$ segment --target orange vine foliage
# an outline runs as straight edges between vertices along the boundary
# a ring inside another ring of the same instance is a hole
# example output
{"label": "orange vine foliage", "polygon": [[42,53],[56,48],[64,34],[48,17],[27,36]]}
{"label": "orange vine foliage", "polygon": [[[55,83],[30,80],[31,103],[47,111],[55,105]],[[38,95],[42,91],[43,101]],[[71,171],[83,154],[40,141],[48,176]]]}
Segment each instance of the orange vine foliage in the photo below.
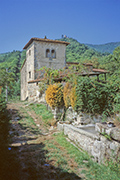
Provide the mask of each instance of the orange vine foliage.
{"label": "orange vine foliage", "polygon": [[51,106],[49,107],[55,108],[56,107],[60,107],[64,105],[63,96],[63,86],[60,84],[52,84],[54,85],[50,84],[47,89],[46,92],[46,102]]}
{"label": "orange vine foliage", "polygon": [[76,94],[76,86],[74,86],[71,91],[70,96],[70,100],[72,108],[74,109],[76,101],[76,97],[77,99]]}
{"label": "orange vine foliage", "polygon": [[67,108],[70,106],[70,98],[71,90],[71,86],[69,82],[67,82],[64,87],[63,93],[63,97],[66,109]]}

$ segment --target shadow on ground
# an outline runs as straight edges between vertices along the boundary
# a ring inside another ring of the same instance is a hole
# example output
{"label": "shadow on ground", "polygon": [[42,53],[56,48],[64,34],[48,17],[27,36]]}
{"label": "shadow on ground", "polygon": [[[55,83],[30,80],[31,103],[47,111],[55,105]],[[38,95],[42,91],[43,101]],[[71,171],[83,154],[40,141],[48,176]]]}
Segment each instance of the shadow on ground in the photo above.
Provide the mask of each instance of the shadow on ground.
{"label": "shadow on ground", "polygon": [[22,145],[19,147],[11,147],[11,150],[10,150],[6,147],[3,148],[5,149],[1,149],[2,153],[1,155],[0,153],[0,176],[1,180],[9,180],[7,179],[14,180],[59,180],[63,179],[64,180],[73,180],[81,179],[76,174],[72,173],[64,172],[64,170],[60,168],[52,166],[48,160],[47,162],[46,155],[48,153],[45,149],[44,151],[44,144],[42,143],[38,144]]}
{"label": "shadow on ground", "polygon": [[7,119],[6,122],[1,124],[0,125],[0,180],[75,180],[82,179],[76,175],[77,174],[67,172],[60,168],[61,167],[56,167],[52,165],[52,162],[48,161],[46,156],[48,152],[44,149],[45,145],[44,146],[44,141],[40,141],[40,137],[38,142],[34,144],[34,139],[30,144],[26,143],[24,145],[20,143],[16,146],[9,146],[10,139],[9,132],[9,122]]}

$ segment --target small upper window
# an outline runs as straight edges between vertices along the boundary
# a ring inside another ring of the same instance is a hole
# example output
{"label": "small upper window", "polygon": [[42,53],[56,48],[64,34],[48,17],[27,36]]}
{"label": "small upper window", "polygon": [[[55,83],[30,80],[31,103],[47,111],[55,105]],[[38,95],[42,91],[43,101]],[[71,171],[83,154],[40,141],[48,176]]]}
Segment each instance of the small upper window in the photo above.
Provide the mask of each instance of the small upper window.
{"label": "small upper window", "polygon": [[46,51],[46,56],[47,58],[50,57],[50,50],[48,48]]}
{"label": "small upper window", "polygon": [[29,78],[31,78],[31,71],[29,71]]}
{"label": "small upper window", "polygon": [[54,49],[52,50],[51,51],[51,56],[52,58],[56,58],[56,53]]}
{"label": "small upper window", "polygon": [[31,50],[29,50],[29,57],[31,54]]}

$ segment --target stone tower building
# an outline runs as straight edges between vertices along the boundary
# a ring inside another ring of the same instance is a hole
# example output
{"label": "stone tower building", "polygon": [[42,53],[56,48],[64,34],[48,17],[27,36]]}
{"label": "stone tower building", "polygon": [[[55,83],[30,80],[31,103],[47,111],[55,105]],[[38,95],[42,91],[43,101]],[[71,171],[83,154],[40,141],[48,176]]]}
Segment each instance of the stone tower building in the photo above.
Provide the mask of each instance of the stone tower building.
{"label": "stone tower building", "polygon": [[[29,89],[34,89],[34,94],[37,89],[38,89],[37,85],[38,85],[37,80],[38,76],[37,75],[37,70],[44,66],[54,69],[61,69],[65,67],[66,65],[66,60],[65,55],[66,47],[69,43],[67,42],[55,40],[45,39],[47,38],[42,39],[38,38],[31,38],[27,44],[22,48],[26,50],[26,60],[25,60],[21,69],[21,100],[30,99],[30,97],[32,97],[36,95],[32,94],[29,93]],[[37,94],[37,91],[36,92]]]}

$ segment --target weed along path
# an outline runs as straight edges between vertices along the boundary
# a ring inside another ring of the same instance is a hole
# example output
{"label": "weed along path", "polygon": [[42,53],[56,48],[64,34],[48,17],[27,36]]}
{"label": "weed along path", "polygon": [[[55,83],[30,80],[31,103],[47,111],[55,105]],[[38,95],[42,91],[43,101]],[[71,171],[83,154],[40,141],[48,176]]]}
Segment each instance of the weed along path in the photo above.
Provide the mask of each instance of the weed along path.
{"label": "weed along path", "polygon": [[[16,167],[9,170],[5,176],[6,179],[34,180],[41,179],[46,180],[50,179],[51,180],[56,179],[54,180],[61,179],[82,179],[85,175],[81,173],[75,174],[77,173],[72,170],[77,168],[77,163],[68,154],[66,149],[57,142],[57,138],[59,133],[55,127],[51,128],[50,124],[50,120],[42,120],[42,116],[37,114],[34,110],[35,105],[28,106],[23,103],[19,102],[19,103],[8,103],[8,109],[11,115],[9,135],[9,156],[13,157],[12,162],[9,162],[10,166]],[[44,106],[37,106],[43,111],[41,115],[47,116],[47,112]],[[51,119],[51,115],[50,116]]]}
{"label": "weed along path", "polygon": [[12,102],[8,104],[8,110],[10,115],[10,119],[8,135],[8,145],[5,146],[3,155],[2,159],[5,161],[1,161],[2,164],[0,172],[0,180],[72,180],[91,179],[96,180],[100,179],[111,180],[109,179],[115,180],[120,178],[118,172],[113,170],[109,167],[101,166],[91,160],[87,154],[80,151],[69,142],[67,141],[65,136],[59,132],[55,126],[53,128],[54,121],[51,112],[47,111],[45,105],[40,104],[36,104],[26,105],[22,102]]}

